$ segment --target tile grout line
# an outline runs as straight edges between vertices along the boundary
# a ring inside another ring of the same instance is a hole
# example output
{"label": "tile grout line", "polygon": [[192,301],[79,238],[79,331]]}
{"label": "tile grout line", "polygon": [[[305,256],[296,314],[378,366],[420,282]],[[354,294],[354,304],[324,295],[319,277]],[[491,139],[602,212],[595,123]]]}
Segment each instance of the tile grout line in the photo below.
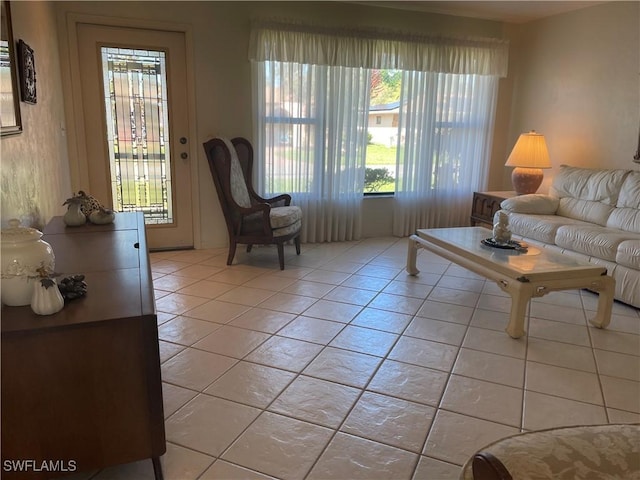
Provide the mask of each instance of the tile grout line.
{"label": "tile grout line", "polygon": [[[366,391],[367,388],[385,361],[388,360],[388,356],[401,338],[404,338],[406,331],[412,323],[417,318],[423,318],[416,315],[417,314],[413,314],[411,320],[409,321],[398,335],[394,342],[388,350],[386,354],[382,359],[376,368],[370,376],[366,384],[361,388],[359,388],[360,392],[357,398],[354,402],[349,411],[344,417],[340,424],[334,431],[334,433],[325,446],[322,452],[316,459],[306,476],[308,476],[315,466],[324,452],[325,452],[331,442],[345,423],[348,417],[356,406]],[[342,328],[333,336],[332,340],[329,340],[318,353],[318,354],[311,359],[300,371],[301,372],[296,372],[296,376],[292,378],[291,382],[289,382],[275,398],[270,402],[268,406],[263,409],[261,413],[265,412],[273,403],[295,380],[301,376],[303,371],[324,351],[330,346],[329,344],[348,326],[352,324],[353,320],[357,317],[354,316],[348,323],[344,323]],[[443,398],[446,391],[446,387],[448,384],[450,379],[453,374],[453,370],[462,350],[462,345],[471,325],[471,318],[467,324],[466,323],[465,333],[461,342],[457,347],[458,351],[457,352],[456,357],[448,373],[447,380],[445,383],[442,394],[441,393],[439,404],[441,404]],[[521,415],[521,420],[520,424],[521,426],[520,430],[522,431],[524,428],[524,398],[526,382],[526,368],[528,360],[529,348],[529,336],[527,333],[526,339],[526,343],[524,363],[525,368],[523,380],[522,392]],[[598,364],[595,358],[595,348],[593,344],[593,339],[591,335],[591,331],[587,325],[587,327],[589,334],[589,341],[591,350],[594,357],[594,361],[596,368],[596,374],[598,378],[599,385],[602,398],[604,404],[604,391],[602,386]],[[212,384],[214,383],[227,373],[230,369],[236,366],[239,362],[243,361],[250,362],[244,359],[252,352],[259,348],[264,342],[262,342],[255,347],[241,359],[232,366],[213,381]],[[421,456],[423,456],[424,446],[431,430],[433,426],[433,419],[426,434],[422,449],[418,453],[418,461],[414,469],[414,474],[415,476],[415,471],[420,460]],[[300,316],[304,314],[304,312],[300,313],[302,314],[298,314],[274,333],[262,332],[270,334],[270,338],[277,336],[277,332],[284,328],[293,321]],[[379,253],[379,254],[373,257],[365,266],[370,264],[372,265],[381,266],[385,268],[394,268],[387,265],[378,265],[370,263],[375,261],[375,259],[379,257],[383,253]],[[580,294],[582,306],[582,310],[583,316],[586,316],[586,308],[584,304],[584,300]],[[475,313],[478,309],[478,303],[483,294],[481,291],[473,311]],[[530,303],[527,320],[528,322],[528,327],[530,328],[531,309],[531,305]],[[356,437],[363,438],[367,440],[376,442],[385,445],[389,445],[384,442],[377,441],[356,435]],[[380,290],[377,290],[375,295],[370,302],[380,294],[384,289]],[[605,410],[607,421],[609,421],[608,410],[606,406],[603,406]],[[434,417],[434,421],[437,413],[441,408],[439,405],[435,410]],[[361,308],[359,313],[363,311],[369,304],[363,306],[359,305]],[[341,282],[340,284],[332,284],[333,286],[332,290],[345,282]],[[362,352],[358,352],[354,350],[350,350],[345,347],[344,350],[349,351],[353,351],[357,353],[367,353]],[[390,282],[395,281],[396,276],[393,280],[389,280],[385,288],[387,288]],[[428,300],[428,296],[424,299],[422,299],[422,305],[424,305],[424,302]],[[233,320],[233,318],[224,324],[226,325],[230,324]],[[210,395],[203,392],[197,392],[196,395],[199,394]],[[249,308],[259,308],[259,306],[249,306]],[[422,337],[414,337],[406,336],[409,338],[416,338],[420,339]],[[341,302],[338,300],[329,300],[332,301],[336,301],[342,303],[349,303],[347,302]],[[264,272],[260,275],[267,275],[269,272]],[[302,421],[314,424],[314,423],[306,420],[302,420]],[[164,360],[167,361],[171,359],[174,355]],[[318,270],[318,267],[314,267],[312,271]],[[237,441],[237,437],[231,444],[232,445]],[[350,277],[357,274],[358,273],[351,273]],[[439,274],[441,280],[444,273]],[[182,315],[186,316],[186,314],[174,314],[178,316]],[[184,348],[196,348],[191,346],[187,346]],[[340,253],[343,255],[348,249]],[[245,329],[248,330],[253,331],[250,327]],[[393,247],[390,246],[385,250],[383,252]],[[238,402],[234,402],[241,405],[245,404]],[[221,457],[213,457],[215,462],[217,458]],[[234,288],[241,285],[233,285]],[[371,327],[361,326],[363,328],[369,328]],[[319,300],[325,298],[323,297],[315,300]],[[331,381],[332,382],[340,384],[339,382]],[[188,447],[183,447],[192,450],[194,450]],[[561,396],[557,398],[566,398]],[[394,448],[400,448],[398,447],[390,446]],[[299,278],[296,280],[300,280],[303,278]],[[565,322],[557,322],[560,323],[567,323]],[[335,348],[342,348],[340,347],[332,347]],[[374,328],[377,332],[379,330]],[[581,371],[583,370],[573,369],[576,370]],[[257,417],[255,418],[259,418],[261,414]],[[177,385],[180,387],[185,388],[179,385]],[[400,398],[398,397],[392,397],[393,398]],[[306,268],[305,266],[300,268]],[[400,295],[403,297],[406,295]],[[236,318],[240,315],[238,315],[234,318]],[[181,346],[181,344],[175,344]],[[569,368],[568,366],[563,368]],[[238,437],[242,435],[242,432]],[[247,468],[246,466],[241,468]],[[343,323],[341,322],[335,322],[338,323]],[[244,328],[242,327],[236,327],[239,328]],[[181,408],[183,407],[179,407],[178,410]],[[291,418],[296,418],[294,417],[288,417]],[[330,427],[324,427],[327,428],[332,428]],[[442,341],[438,343],[443,343]],[[255,363],[254,361],[250,363]],[[275,368],[274,366],[270,368]],[[469,378],[474,378],[473,376]],[[580,403],[585,403],[584,401]],[[415,453],[414,451],[410,453]],[[433,458],[432,456],[428,458]],[[325,296],[329,294],[327,293]],[[314,304],[318,302],[316,301]],[[269,340],[267,339],[265,342]],[[269,367],[271,366],[265,365]],[[205,389],[209,387],[207,386]]]}
{"label": "tile grout line", "polygon": [[[425,438],[422,445],[421,452],[426,455],[425,451],[428,441],[430,435],[439,412],[442,411],[449,411],[443,408],[442,403],[454,370],[462,349],[462,346],[470,328],[471,322],[480,301],[481,295],[479,295],[477,299],[468,321],[465,327],[465,331],[460,343],[457,347],[456,355],[450,368],[447,373],[447,377],[445,382],[436,407],[433,418],[427,430]],[[444,275],[446,271],[445,270],[436,284],[437,285]],[[443,461],[435,457],[429,457],[431,458],[435,458],[440,461]]]}
{"label": "tile grout line", "polygon": [[520,431],[521,433],[525,431],[524,427],[525,423],[525,407],[526,388],[527,380],[527,370],[529,350],[529,344],[531,325],[531,300],[530,298],[527,310],[526,326],[525,337],[525,352],[523,362],[523,368],[522,389],[521,402]]}
{"label": "tile grout line", "polygon": [[[360,391],[360,392],[342,420],[340,421],[339,425],[335,428],[334,432],[325,446],[311,466],[307,473],[303,478],[307,479],[321,458],[327,450],[329,446],[341,430],[350,415],[356,407],[356,406],[366,392],[369,385],[380,369],[381,367],[388,358],[388,356],[401,338],[405,331],[411,323],[410,320],[397,337],[387,352],[383,358],[382,356],[379,363],[370,376],[366,383],[361,387],[357,387]],[[372,441],[374,440],[354,435],[358,438],[362,438],[368,441]],[[402,448],[391,446],[392,448],[396,448],[403,450]],[[417,453],[418,461],[421,453]],[[413,468],[414,473],[417,464]],[[347,432],[341,432],[349,435]],[[379,444],[383,442],[375,442]],[[408,452],[412,454],[416,452]],[[328,344],[325,348],[328,348]]]}
{"label": "tile grout line", "polygon": [[[227,460],[222,459],[225,453],[230,450],[233,446],[239,439],[258,420],[265,413],[270,413],[276,415],[282,415],[281,413],[272,412],[268,410],[279,397],[299,378],[303,375],[303,371],[316,359],[317,359],[326,348],[328,348],[328,344],[323,346],[314,357],[309,360],[298,372],[295,372],[295,375],[280,392],[280,393],[271,400],[268,405],[260,409],[261,413],[257,415],[255,419],[247,425],[247,427],[235,437],[223,451],[216,458],[227,462],[236,465],[236,464]],[[307,472],[304,477],[305,478],[311,471],[326,448],[330,443],[335,434],[335,431],[334,433],[318,456],[313,463],[313,464]],[[296,316],[271,335],[270,339],[278,335],[276,334],[283,329],[292,322],[301,316],[304,312],[304,311],[299,314],[296,314]],[[243,468],[260,473],[272,477],[272,475],[265,472],[262,472],[246,467],[247,466],[237,465]],[[284,416],[298,421],[302,421],[306,423],[310,423],[312,422],[307,422],[288,415],[283,415]],[[329,342],[333,340],[340,332],[344,330],[348,324],[344,324],[344,327],[338,331],[334,337]],[[253,351],[246,354],[240,361],[242,361],[255,350],[260,347],[258,345]],[[307,309],[314,305],[317,301],[310,305]],[[329,428],[329,427],[318,425],[324,428]],[[251,363],[255,363],[248,360],[244,360]],[[290,338],[288,337],[280,337],[283,338]],[[262,364],[256,363],[260,366]],[[341,323],[340,321],[335,323]],[[313,341],[308,343],[314,343]],[[212,384],[216,382],[214,381]],[[315,271],[316,269],[312,270]],[[201,393],[205,394],[204,392]]]}

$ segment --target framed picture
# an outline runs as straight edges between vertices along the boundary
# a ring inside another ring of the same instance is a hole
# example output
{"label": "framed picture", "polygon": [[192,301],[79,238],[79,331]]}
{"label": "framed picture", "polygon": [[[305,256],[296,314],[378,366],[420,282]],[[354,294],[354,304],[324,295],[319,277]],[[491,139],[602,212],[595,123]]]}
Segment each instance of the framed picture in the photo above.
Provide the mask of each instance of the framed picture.
{"label": "framed picture", "polygon": [[22,128],[18,85],[17,78],[17,66],[14,43],[11,26],[10,6],[7,0],[0,1],[1,13],[0,40],[0,135],[4,136],[22,133]]}
{"label": "framed picture", "polygon": [[18,53],[20,77],[21,89],[21,98],[23,102],[33,104],[37,103],[36,88],[36,77],[34,51],[23,41],[19,39],[18,46]]}

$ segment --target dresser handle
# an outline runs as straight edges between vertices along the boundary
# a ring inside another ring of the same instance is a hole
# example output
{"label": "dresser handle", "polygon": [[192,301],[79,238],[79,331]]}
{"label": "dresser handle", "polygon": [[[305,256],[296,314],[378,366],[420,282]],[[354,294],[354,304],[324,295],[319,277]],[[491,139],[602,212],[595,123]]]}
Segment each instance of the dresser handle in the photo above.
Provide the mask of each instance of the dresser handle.
{"label": "dresser handle", "polygon": [[137,241],[134,245],[134,248],[139,249],[139,244]]}

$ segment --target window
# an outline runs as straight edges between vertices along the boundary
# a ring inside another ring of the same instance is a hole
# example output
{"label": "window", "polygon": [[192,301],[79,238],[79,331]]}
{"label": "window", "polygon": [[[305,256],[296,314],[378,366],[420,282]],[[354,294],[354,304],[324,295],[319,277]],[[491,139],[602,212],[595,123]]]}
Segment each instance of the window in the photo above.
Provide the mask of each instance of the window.
{"label": "window", "polygon": [[359,238],[362,193],[394,193],[394,234],[406,235],[417,228],[463,225],[469,212],[472,191],[484,188],[492,136],[498,77],[506,72],[507,43],[490,39],[469,40],[393,35],[387,32],[351,31],[276,22],[258,22],[253,26],[250,53],[254,86],[255,152],[259,188],[263,194],[291,193],[295,202],[302,206],[306,218],[302,241],[326,241]]}
{"label": "window", "polygon": [[368,122],[368,140],[364,186],[365,195],[378,194],[392,194],[395,190],[395,184],[398,142],[398,117],[400,101],[402,71],[397,70],[375,70],[371,71],[369,117],[375,118],[375,122]]}
{"label": "window", "polygon": [[122,49],[115,47],[101,47],[101,55],[107,125],[107,133],[110,164],[112,197],[115,211],[143,211],[146,224],[169,224],[174,222],[172,199],[171,159],[168,146],[169,128],[167,102],[166,55],[163,51]]}
{"label": "window", "polygon": [[278,62],[264,62],[265,86],[263,102],[264,113],[262,117],[265,138],[264,149],[265,154],[262,169],[264,176],[263,188],[267,194],[292,193],[308,193],[314,188],[314,179],[322,173],[319,169],[319,163],[314,160],[320,149],[318,142],[321,137],[318,107],[318,82],[323,82],[321,68],[313,66]]}

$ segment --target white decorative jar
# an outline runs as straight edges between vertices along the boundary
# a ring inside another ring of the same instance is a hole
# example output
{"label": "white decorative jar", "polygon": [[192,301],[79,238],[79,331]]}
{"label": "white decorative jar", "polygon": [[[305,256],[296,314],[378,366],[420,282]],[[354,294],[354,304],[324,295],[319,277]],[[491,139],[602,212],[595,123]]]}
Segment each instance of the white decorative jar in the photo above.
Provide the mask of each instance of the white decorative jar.
{"label": "white decorative jar", "polygon": [[54,279],[45,279],[43,280],[36,280],[36,281],[33,287],[33,294],[31,300],[31,307],[34,312],[39,315],[50,315],[59,312],[64,306],[64,300]]}
{"label": "white decorative jar", "polygon": [[10,306],[19,306],[30,305],[32,298],[34,286],[41,276],[53,274],[55,266],[55,257],[51,246],[41,239],[43,233],[34,228],[22,227],[19,220],[13,218],[9,223],[9,227],[1,231],[1,300],[3,304]]}

